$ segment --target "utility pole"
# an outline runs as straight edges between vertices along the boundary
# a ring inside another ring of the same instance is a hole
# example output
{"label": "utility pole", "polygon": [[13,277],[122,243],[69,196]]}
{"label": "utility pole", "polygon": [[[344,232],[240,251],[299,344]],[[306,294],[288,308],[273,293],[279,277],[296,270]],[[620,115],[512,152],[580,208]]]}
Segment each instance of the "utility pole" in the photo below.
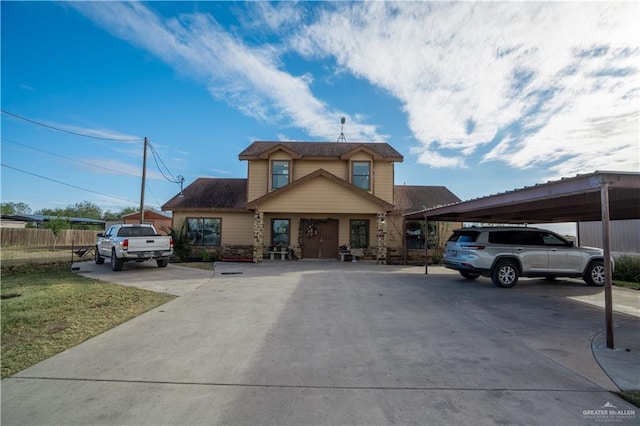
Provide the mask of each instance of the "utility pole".
{"label": "utility pole", "polygon": [[144,199],[145,191],[146,171],[147,149],[148,141],[147,137],[144,137],[143,165],[142,170],[141,196],[140,203],[140,224],[144,224]]}

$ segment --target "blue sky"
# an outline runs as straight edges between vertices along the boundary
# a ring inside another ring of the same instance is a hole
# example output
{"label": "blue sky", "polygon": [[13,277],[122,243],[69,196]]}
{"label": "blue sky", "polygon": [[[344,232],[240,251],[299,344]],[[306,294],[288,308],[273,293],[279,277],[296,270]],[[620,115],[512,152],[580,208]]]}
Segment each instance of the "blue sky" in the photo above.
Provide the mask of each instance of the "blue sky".
{"label": "blue sky", "polygon": [[[590,3],[304,2],[161,2],[139,3],[91,2],[2,2],[2,110],[76,133],[127,141],[110,141],[66,134],[2,113],[2,201],[25,202],[33,209],[65,207],[86,200],[112,211],[139,205],[143,146],[140,140],[146,136],[172,176],[184,176],[186,186],[199,177],[246,177],[246,163],[238,160],[238,153],[255,140],[338,141],[341,116],[347,118],[344,130],[347,141],[388,142],[404,155],[404,162],[396,165],[396,184],[444,185],[464,200],[597,170],[639,171],[640,14],[637,2]],[[157,209],[179,191],[179,186],[163,178],[149,152],[145,204]]]}

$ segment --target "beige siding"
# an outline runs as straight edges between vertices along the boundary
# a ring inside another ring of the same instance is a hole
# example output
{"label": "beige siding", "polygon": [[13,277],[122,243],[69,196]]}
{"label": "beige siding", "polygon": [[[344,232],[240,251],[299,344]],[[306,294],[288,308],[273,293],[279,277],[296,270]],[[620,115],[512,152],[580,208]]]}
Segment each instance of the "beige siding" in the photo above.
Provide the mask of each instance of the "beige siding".
{"label": "beige siding", "polygon": [[374,162],[374,195],[390,203],[393,203],[394,171],[394,163],[379,161]]}
{"label": "beige siding", "polygon": [[269,157],[270,160],[291,160],[291,155],[283,151],[279,150],[271,154]]}
{"label": "beige siding", "polygon": [[218,213],[214,212],[208,213],[180,213],[176,212],[174,215],[174,222],[176,229],[180,229],[186,217],[211,218],[221,218],[221,245],[253,245],[253,213]]}
{"label": "beige siding", "polygon": [[373,161],[373,156],[365,152],[359,152],[357,153],[356,153],[350,157],[350,161]]}
{"label": "beige siding", "polygon": [[362,214],[360,215],[352,215],[346,216],[340,221],[339,228],[340,236],[339,234],[340,245],[350,245],[350,220],[369,220],[369,247],[377,247],[377,215],[368,215]]}
{"label": "beige siding", "polygon": [[319,169],[323,169],[332,174],[340,178],[349,181],[349,163],[345,160],[324,161],[302,160],[295,160],[293,166],[294,180],[299,179]]}
{"label": "beige siding", "polygon": [[323,177],[319,177],[298,188],[293,189],[261,204],[258,209],[267,212],[294,212],[317,213],[325,212],[330,213],[375,213],[382,209],[376,203],[360,197],[353,192]]}
{"label": "beige siding", "polygon": [[269,161],[265,160],[250,160],[248,168],[248,181],[247,198],[249,202],[266,194],[269,177]]}

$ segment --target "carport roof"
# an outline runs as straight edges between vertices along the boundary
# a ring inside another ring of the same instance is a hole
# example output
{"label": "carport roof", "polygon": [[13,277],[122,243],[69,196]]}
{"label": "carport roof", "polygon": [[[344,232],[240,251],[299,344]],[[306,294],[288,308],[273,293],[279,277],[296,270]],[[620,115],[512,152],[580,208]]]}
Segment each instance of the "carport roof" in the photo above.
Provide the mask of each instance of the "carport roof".
{"label": "carport roof", "polygon": [[430,220],[443,221],[498,223],[541,223],[587,221],[601,221],[601,186],[608,183],[610,214],[610,220],[636,219],[640,218],[640,173],[596,171],[592,173],[536,185],[498,194],[405,214],[407,220],[420,220],[426,217]]}
{"label": "carport roof", "polygon": [[51,221],[59,218],[72,224],[97,225],[104,225],[106,222],[103,220],[90,218],[70,217],[61,217],[45,215],[33,214],[14,214],[12,215],[2,215],[3,219],[15,220],[29,222],[39,222],[39,223]]}

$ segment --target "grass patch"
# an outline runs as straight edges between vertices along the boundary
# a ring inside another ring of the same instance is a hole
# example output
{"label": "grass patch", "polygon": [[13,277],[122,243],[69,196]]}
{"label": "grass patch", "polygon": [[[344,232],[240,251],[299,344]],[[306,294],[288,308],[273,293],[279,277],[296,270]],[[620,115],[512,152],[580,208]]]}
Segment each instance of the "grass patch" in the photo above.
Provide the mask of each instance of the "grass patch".
{"label": "grass patch", "polygon": [[69,348],[160,305],[172,300],[175,296],[107,283],[77,275],[71,272],[69,263],[49,265],[32,265],[17,267],[3,268],[2,272],[0,305],[2,313],[1,336],[1,377],[5,378]]}
{"label": "grass patch", "polygon": [[640,407],[640,390],[636,390],[632,391],[625,391],[617,393],[616,394],[623,399],[638,407]]}
{"label": "grass patch", "polygon": [[632,282],[617,280],[613,280],[612,284],[616,286],[632,289],[636,290],[640,290],[640,283],[636,282]]}

